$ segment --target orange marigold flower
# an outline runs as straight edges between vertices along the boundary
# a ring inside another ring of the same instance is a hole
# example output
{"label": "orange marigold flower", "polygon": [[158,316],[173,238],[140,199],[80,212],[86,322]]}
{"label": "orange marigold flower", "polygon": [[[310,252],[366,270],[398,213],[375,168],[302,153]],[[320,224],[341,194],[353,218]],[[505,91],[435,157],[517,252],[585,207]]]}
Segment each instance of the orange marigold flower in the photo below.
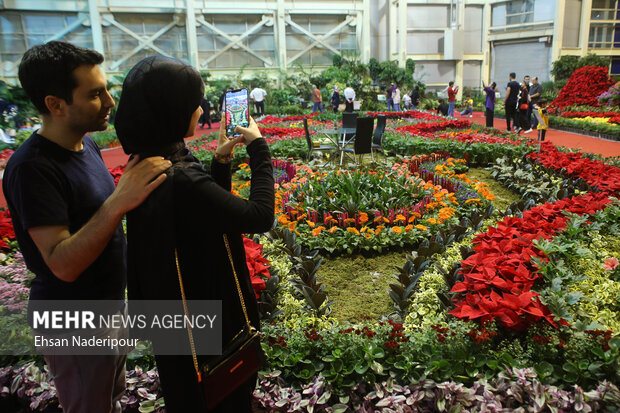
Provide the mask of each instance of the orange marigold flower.
{"label": "orange marigold flower", "polygon": [[353,218],[346,218],[344,221],[345,224],[351,224],[355,222],[355,219]]}
{"label": "orange marigold flower", "polygon": [[401,214],[398,214],[395,219],[395,222],[405,222],[406,220],[405,216]]}
{"label": "orange marigold flower", "polygon": [[394,226],[393,228],[392,226],[392,231],[397,234],[400,234],[402,232],[402,228],[398,226]]}
{"label": "orange marigold flower", "polygon": [[368,221],[368,217],[367,213],[363,212],[359,214],[359,222],[363,224],[367,222]]}
{"label": "orange marigold flower", "polygon": [[430,218],[426,220],[428,223],[432,224],[436,224],[437,222],[438,221],[434,218]]}
{"label": "orange marigold flower", "polygon": [[360,233],[357,229],[352,227],[348,227],[347,230],[349,232],[354,234],[359,235]]}
{"label": "orange marigold flower", "polygon": [[289,219],[288,216],[284,215],[280,215],[278,218],[278,223],[285,225],[289,223]]}
{"label": "orange marigold flower", "polygon": [[364,236],[368,239],[369,239],[373,236],[369,233],[365,233]]}
{"label": "orange marigold flower", "polygon": [[289,226],[288,227],[289,230],[291,231],[295,231],[296,227],[296,222],[291,222]]}
{"label": "orange marigold flower", "polygon": [[335,226],[332,226],[334,227],[330,228],[328,232],[332,234],[337,231],[339,227]]}
{"label": "orange marigold flower", "polygon": [[239,169],[244,169],[248,167],[248,164],[246,163],[242,163],[238,165]]}
{"label": "orange marigold flower", "polygon": [[322,228],[324,227],[318,227],[312,230],[312,234],[313,236],[317,236],[322,232]]}
{"label": "orange marigold flower", "polygon": [[314,228],[316,224],[313,222],[309,220],[306,220],[306,222],[310,228]]}
{"label": "orange marigold flower", "polygon": [[427,231],[427,227],[426,227],[423,225],[417,225],[414,227],[422,231]]}
{"label": "orange marigold flower", "polygon": [[478,198],[471,198],[473,199],[469,199],[464,202],[467,204],[476,202],[480,202],[480,199]]}
{"label": "orange marigold flower", "polygon": [[405,226],[404,230],[406,231],[404,232],[408,232],[412,230],[413,229],[413,225],[409,224],[410,225]]}

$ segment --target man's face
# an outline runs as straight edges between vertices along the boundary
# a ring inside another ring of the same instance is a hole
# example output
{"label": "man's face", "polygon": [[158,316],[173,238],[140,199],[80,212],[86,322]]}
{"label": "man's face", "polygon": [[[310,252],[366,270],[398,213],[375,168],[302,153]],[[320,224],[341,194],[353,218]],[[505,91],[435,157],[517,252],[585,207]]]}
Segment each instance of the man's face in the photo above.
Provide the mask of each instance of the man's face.
{"label": "man's face", "polygon": [[534,85],[538,84],[538,78],[536,77],[535,76],[532,80],[532,82]]}
{"label": "man's face", "polygon": [[73,102],[68,107],[68,121],[70,128],[80,133],[105,130],[108,124],[110,109],[114,106],[114,102],[106,88],[106,79],[102,71],[98,65],[81,65],[72,72],[78,85],[72,92]]}
{"label": "man's face", "polygon": [[524,79],[524,80],[528,85],[530,82],[530,78],[529,76],[525,76]]}

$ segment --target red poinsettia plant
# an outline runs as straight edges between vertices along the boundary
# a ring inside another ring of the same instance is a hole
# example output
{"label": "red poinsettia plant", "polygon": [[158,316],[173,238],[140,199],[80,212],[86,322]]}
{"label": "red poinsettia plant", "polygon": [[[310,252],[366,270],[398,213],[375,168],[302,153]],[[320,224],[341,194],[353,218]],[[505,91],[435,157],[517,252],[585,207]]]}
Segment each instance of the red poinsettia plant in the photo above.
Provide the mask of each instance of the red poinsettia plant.
{"label": "red poinsettia plant", "polygon": [[565,212],[570,212],[581,215],[594,213],[602,209],[610,202],[605,193],[590,193],[584,195],[538,206],[523,213],[522,217],[508,217],[484,233],[477,235],[473,242],[475,253],[462,262],[463,281],[456,283],[451,291],[457,294],[454,300],[456,308],[449,313],[458,318],[468,320],[477,320],[483,323],[494,320],[501,326],[514,331],[524,331],[532,324],[544,320],[554,326],[567,323],[555,317],[541,301],[539,293],[533,291],[534,284],[543,276],[531,261],[534,256],[545,260],[546,255],[534,246],[533,240],[548,239],[567,228]]}
{"label": "red poinsettia plant", "polygon": [[6,210],[0,211],[0,249],[8,249],[9,247],[7,240],[15,240],[15,235],[11,217],[8,209],[4,209]]}
{"label": "red poinsettia plant", "polygon": [[413,125],[402,126],[395,129],[400,132],[406,132],[410,133],[414,135],[423,135],[426,133],[444,130],[449,129],[462,129],[471,127],[471,122],[466,120],[447,120],[449,121],[437,122],[424,122]]}
{"label": "red poinsettia plant", "polygon": [[578,69],[572,74],[567,83],[560,92],[557,98],[553,101],[552,105],[561,109],[568,106],[583,105],[594,106],[598,106],[598,96],[607,91],[614,84],[613,80],[609,77],[607,68],[596,66],[585,66]]}
{"label": "red poinsettia plant", "polygon": [[561,152],[553,145],[549,143],[545,143],[542,151],[529,154],[528,156],[544,166],[558,171],[565,170],[567,175],[576,178],[581,178],[591,186],[608,195],[620,196],[620,168],[606,164],[600,161],[588,159],[581,153],[569,153]]}

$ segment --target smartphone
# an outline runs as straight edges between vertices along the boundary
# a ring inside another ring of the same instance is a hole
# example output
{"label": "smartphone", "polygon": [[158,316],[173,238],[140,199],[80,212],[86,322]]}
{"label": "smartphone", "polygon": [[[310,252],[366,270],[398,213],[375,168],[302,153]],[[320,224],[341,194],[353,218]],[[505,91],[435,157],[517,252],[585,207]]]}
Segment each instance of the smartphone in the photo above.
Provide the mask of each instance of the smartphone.
{"label": "smartphone", "polygon": [[244,127],[249,127],[249,114],[248,91],[247,89],[239,89],[226,92],[225,97],[225,106],[226,126],[227,136],[239,136],[239,133],[235,134],[234,131],[237,125]]}

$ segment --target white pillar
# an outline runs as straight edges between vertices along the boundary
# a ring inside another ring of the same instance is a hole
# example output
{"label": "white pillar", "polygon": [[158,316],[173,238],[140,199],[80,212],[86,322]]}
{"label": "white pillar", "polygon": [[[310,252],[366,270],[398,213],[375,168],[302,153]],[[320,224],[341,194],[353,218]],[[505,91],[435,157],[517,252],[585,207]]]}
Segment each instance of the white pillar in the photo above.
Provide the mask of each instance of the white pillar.
{"label": "white pillar", "polygon": [[582,56],[586,56],[588,52],[588,45],[590,29],[590,16],[592,8],[592,0],[583,0],[582,5],[580,27],[580,50]]}
{"label": "white pillar", "polygon": [[358,24],[362,23],[362,34],[361,55],[361,59],[363,63],[368,63],[370,59],[371,55],[371,34],[370,11],[370,0],[363,0],[363,12],[361,22],[358,20]]}
{"label": "white pillar", "polygon": [[194,5],[194,0],[186,0],[186,34],[187,38],[188,54],[189,60],[191,65],[200,70],[199,56],[198,51],[197,41],[196,18],[195,10]]}
{"label": "white pillar", "polygon": [[483,22],[482,29],[483,41],[482,46],[483,60],[481,68],[482,72],[482,78],[487,85],[494,81],[490,78],[491,74],[490,72],[491,62],[491,49],[489,39],[489,33],[492,22],[491,23],[492,13],[491,6],[488,2],[483,7]]}
{"label": "white pillar", "polygon": [[556,0],[555,8],[556,8],[555,16],[555,20],[553,32],[552,47],[552,54],[551,61],[553,62],[557,60],[561,56],[561,52],[563,41],[564,18],[565,12],[565,0]]}
{"label": "white pillar", "polygon": [[387,60],[392,61],[395,57],[396,52],[397,48],[396,41],[397,43],[396,34],[396,18],[397,11],[395,8],[394,2],[399,0],[387,0],[388,8],[388,21],[387,26],[389,51]]}
{"label": "white pillar", "polygon": [[286,32],[285,11],[284,4],[284,0],[278,0],[277,2],[276,21],[274,25],[275,36],[279,68],[285,72],[287,71],[287,55]]}
{"label": "white pillar", "polygon": [[102,33],[101,18],[99,13],[98,4],[98,0],[89,0],[89,17],[94,48],[97,51],[102,54],[104,54],[103,34]]}
{"label": "white pillar", "polygon": [[407,0],[399,0],[398,3],[398,56],[399,66],[404,68],[405,67],[407,51],[407,23]]}

